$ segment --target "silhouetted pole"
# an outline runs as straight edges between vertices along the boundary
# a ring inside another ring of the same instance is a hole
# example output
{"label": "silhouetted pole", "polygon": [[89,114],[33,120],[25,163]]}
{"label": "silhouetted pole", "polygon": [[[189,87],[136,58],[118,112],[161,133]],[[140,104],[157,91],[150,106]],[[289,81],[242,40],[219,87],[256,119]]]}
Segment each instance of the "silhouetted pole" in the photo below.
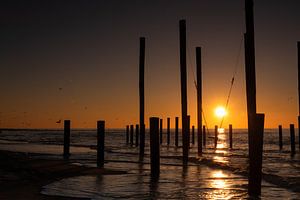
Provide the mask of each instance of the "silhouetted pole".
{"label": "silhouetted pole", "polygon": [[128,146],[129,142],[129,125],[127,125],[126,128],[126,143]]}
{"label": "silhouetted pole", "polygon": [[144,116],[145,110],[144,112],[145,104],[144,85],[144,77],[145,59],[145,39],[146,38],[142,37],[140,39],[140,46],[139,65],[139,89],[140,107],[140,130],[140,157],[142,157],[144,156],[145,138],[145,123]]}
{"label": "silhouetted pole", "polygon": [[162,144],[163,140],[163,119],[161,119],[160,118],[159,123],[160,121],[159,126],[160,140],[160,144]]}
{"label": "silhouetted pole", "polygon": [[170,145],[170,118],[167,118],[167,145]]}
{"label": "silhouetted pole", "polygon": [[196,47],[196,54],[197,80],[197,128],[197,133],[198,151],[198,156],[201,156],[202,152],[202,130],[202,66],[201,51],[201,47]]}
{"label": "silhouetted pole", "polygon": [[300,148],[300,41],[298,41],[297,44],[298,60],[298,132],[299,146],[299,150]]}
{"label": "silhouetted pole", "polygon": [[195,142],[195,128],[196,127],[192,126],[192,143],[194,146]]}
{"label": "silhouetted pole", "polygon": [[282,125],[279,125],[279,147],[281,151],[283,146],[282,137]]}
{"label": "silhouetted pole", "polygon": [[175,146],[178,147],[178,133],[179,121],[179,117],[176,117],[175,120]]}
{"label": "silhouetted pole", "polygon": [[130,125],[130,145],[133,146],[133,145],[134,137],[133,139],[134,131],[134,125]]}
{"label": "silhouetted pole", "polygon": [[218,127],[219,126],[215,125],[215,131],[214,144],[214,148],[217,148],[218,136]]}
{"label": "silhouetted pole", "polygon": [[97,124],[97,167],[103,167],[104,165],[104,157],[105,141],[105,121],[98,121]]}
{"label": "silhouetted pole", "polygon": [[264,114],[256,114],[256,87],[255,64],[255,52],[254,29],[253,4],[253,0],[245,0],[246,18],[246,34],[244,35],[245,43],[245,57],[246,87],[248,122],[248,132],[249,154],[249,167],[248,188],[248,192],[250,196],[259,196],[261,193],[262,157],[263,142],[264,120]]}
{"label": "silhouetted pole", "polygon": [[158,177],[160,172],[160,156],[159,131],[159,118],[153,117],[151,117],[150,120],[150,152],[151,170],[151,176],[154,177]]}
{"label": "silhouetted pole", "polygon": [[190,138],[191,132],[190,121],[190,117],[188,114],[187,118],[187,122],[188,132],[188,137],[189,135],[188,140],[188,149],[190,146],[190,140],[191,136]]}
{"label": "silhouetted pole", "polygon": [[230,148],[231,150],[233,145],[231,144],[233,143],[232,138],[232,124],[229,124],[229,138]]}
{"label": "silhouetted pole", "polygon": [[139,145],[139,126],[140,125],[136,124],[136,139],[135,137],[136,141],[135,146],[138,147]]}
{"label": "silhouetted pole", "polygon": [[185,20],[180,20],[179,24],[180,28],[180,66],[181,86],[181,102],[182,122],[182,133],[183,153],[183,162],[185,165],[188,161],[189,149],[189,139],[187,123],[187,82],[186,61],[186,24]]}
{"label": "silhouetted pole", "polygon": [[290,124],[290,134],[291,148],[291,154],[294,155],[295,153],[295,131],[294,124]]}
{"label": "silhouetted pole", "polygon": [[206,128],[204,124],[203,126],[203,145],[205,148],[206,144]]}
{"label": "silhouetted pole", "polygon": [[69,120],[64,120],[64,151],[63,155],[65,159],[68,159],[70,155],[70,131],[71,121]]}

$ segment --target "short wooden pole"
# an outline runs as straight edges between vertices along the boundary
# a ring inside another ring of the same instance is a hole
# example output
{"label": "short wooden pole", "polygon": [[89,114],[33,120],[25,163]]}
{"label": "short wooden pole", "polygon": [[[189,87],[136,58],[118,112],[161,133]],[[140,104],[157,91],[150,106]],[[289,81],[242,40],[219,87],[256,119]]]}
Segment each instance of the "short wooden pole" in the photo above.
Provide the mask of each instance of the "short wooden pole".
{"label": "short wooden pole", "polygon": [[299,144],[299,150],[300,148],[300,116],[298,116],[298,138],[299,142],[298,140]]}
{"label": "short wooden pole", "polygon": [[126,143],[128,146],[129,142],[129,125],[127,125],[126,128]]}
{"label": "short wooden pole", "polygon": [[232,129],[232,124],[229,124],[229,138],[230,148],[231,150],[233,145],[232,134],[233,134]]}
{"label": "short wooden pole", "polygon": [[150,120],[150,152],[151,170],[151,176],[154,177],[158,177],[160,172],[160,156],[159,131],[159,118],[155,117],[151,117]]}
{"label": "short wooden pole", "polygon": [[138,147],[139,145],[139,126],[140,125],[136,124],[136,133],[135,140],[136,138],[135,146]]}
{"label": "short wooden pole", "polygon": [[164,143],[163,142],[163,119],[161,119],[159,120],[160,124],[159,122],[159,128],[160,140],[160,144]]}
{"label": "short wooden pole", "polygon": [[283,146],[282,137],[282,125],[279,125],[279,148],[281,151]]}
{"label": "short wooden pole", "polygon": [[203,145],[205,148],[206,144],[206,127],[207,126],[203,125]]}
{"label": "short wooden pole", "polygon": [[167,118],[167,145],[170,145],[170,118]]}
{"label": "short wooden pole", "polygon": [[178,147],[178,133],[179,121],[179,117],[176,117],[175,120],[175,146]]}
{"label": "short wooden pole", "polygon": [[134,131],[134,125],[130,125],[130,145],[133,146],[133,145],[134,137],[133,139]]}
{"label": "short wooden pole", "polygon": [[105,141],[105,121],[98,121],[97,124],[97,167],[103,167],[104,165],[104,157]]}
{"label": "short wooden pole", "polygon": [[187,122],[188,136],[188,141],[187,139],[188,143],[188,150],[190,147],[190,141],[191,135],[190,137],[191,133],[190,121],[190,117],[188,114],[187,118]]}
{"label": "short wooden pole", "polygon": [[195,128],[196,127],[192,126],[192,143],[194,146],[195,142]]}
{"label": "short wooden pole", "polygon": [[64,159],[68,159],[70,155],[70,131],[71,121],[69,120],[64,120],[64,154],[63,152]]}
{"label": "short wooden pole", "polygon": [[252,151],[249,152],[249,168],[248,187],[248,191],[250,195],[255,196],[261,194],[261,188],[262,170],[263,148],[264,123],[264,114],[256,114],[253,123],[254,121],[254,129],[252,133],[256,135],[249,135],[252,137],[249,137]]}
{"label": "short wooden pole", "polygon": [[291,154],[294,155],[295,153],[295,131],[294,124],[290,124],[290,134],[291,148]]}
{"label": "short wooden pole", "polygon": [[217,148],[218,136],[218,127],[219,126],[215,125],[215,131],[214,144],[214,148]]}

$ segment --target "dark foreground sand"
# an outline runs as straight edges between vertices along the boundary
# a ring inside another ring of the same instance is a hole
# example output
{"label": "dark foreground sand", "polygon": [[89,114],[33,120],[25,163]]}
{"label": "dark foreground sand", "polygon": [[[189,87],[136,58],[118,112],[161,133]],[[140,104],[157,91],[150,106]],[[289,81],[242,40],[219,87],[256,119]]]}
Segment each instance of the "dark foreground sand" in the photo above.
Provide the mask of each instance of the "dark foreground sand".
{"label": "dark foreground sand", "polygon": [[70,162],[62,160],[49,160],[33,158],[30,154],[10,152],[4,151],[0,151],[0,199],[15,199],[13,200],[22,199],[31,199],[29,200],[42,199],[46,200],[59,199],[63,200],[70,199],[75,199],[73,198],[57,197],[53,197],[40,194],[42,186],[46,185],[54,181],[59,180],[63,178],[81,175],[92,174],[121,174],[125,172],[106,169],[88,168],[88,167],[73,165]]}

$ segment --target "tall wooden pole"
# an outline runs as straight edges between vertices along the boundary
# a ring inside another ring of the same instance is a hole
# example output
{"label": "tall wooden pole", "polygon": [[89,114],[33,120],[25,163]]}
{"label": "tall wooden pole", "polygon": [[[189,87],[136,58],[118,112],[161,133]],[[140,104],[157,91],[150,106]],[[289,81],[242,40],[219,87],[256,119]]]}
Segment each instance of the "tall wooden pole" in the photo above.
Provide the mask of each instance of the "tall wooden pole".
{"label": "tall wooden pole", "polygon": [[297,42],[298,59],[298,128],[299,148],[300,150],[300,41]]}
{"label": "tall wooden pole", "polygon": [[178,126],[179,122],[179,117],[176,117],[175,120],[175,146],[178,147],[178,130],[179,124]]}
{"label": "tall wooden pole", "polygon": [[246,22],[246,33],[244,37],[245,41],[245,57],[246,87],[248,122],[248,132],[249,154],[249,168],[248,187],[248,191],[249,195],[254,196],[259,196],[261,193],[262,159],[263,141],[264,119],[264,114],[256,114],[256,87],[255,64],[255,52],[254,29],[253,0],[245,0]]}
{"label": "tall wooden pole", "polygon": [[170,145],[170,118],[167,118],[167,145]]}
{"label": "tall wooden pole", "polygon": [[196,47],[196,58],[197,76],[197,128],[197,133],[198,151],[198,156],[201,156],[202,154],[202,114],[202,70],[201,51],[201,47]]}
{"label": "tall wooden pole", "polygon": [[181,84],[181,102],[182,122],[182,132],[183,152],[183,162],[185,165],[188,161],[189,149],[189,139],[187,123],[187,80],[186,59],[186,21],[184,20],[180,20],[179,24],[180,28],[180,64]]}
{"label": "tall wooden pole", "polygon": [[146,38],[142,37],[140,39],[140,46],[139,65],[139,92],[140,110],[140,151],[139,150],[140,157],[144,157],[145,138],[145,124],[144,120],[145,110],[144,112],[145,104],[144,85],[144,76],[145,58],[145,39]]}

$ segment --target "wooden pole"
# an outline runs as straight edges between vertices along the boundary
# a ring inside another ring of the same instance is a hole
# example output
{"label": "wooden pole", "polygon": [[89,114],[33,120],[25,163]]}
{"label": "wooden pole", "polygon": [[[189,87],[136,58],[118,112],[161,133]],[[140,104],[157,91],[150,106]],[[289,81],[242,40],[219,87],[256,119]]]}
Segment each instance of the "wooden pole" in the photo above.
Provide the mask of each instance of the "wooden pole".
{"label": "wooden pole", "polygon": [[294,155],[295,153],[295,131],[294,124],[290,124],[290,134],[291,148],[291,155]]}
{"label": "wooden pole", "polygon": [[298,132],[299,146],[299,150],[300,148],[300,41],[298,41],[297,44],[298,60]]}
{"label": "wooden pole", "polygon": [[203,125],[203,145],[205,148],[206,144],[206,127],[207,126]]}
{"label": "wooden pole", "polygon": [[186,61],[186,21],[184,20],[180,20],[179,24],[180,28],[180,66],[181,86],[181,107],[182,117],[182,132],[183,152],[183,162],[185,165],[188,161],[189,149],[189,139],[187,123],[187,82]]}
{"label": "wooden pole", "polygon": [[164,143],[163,142],[163,119],[161,119],[160,118],[159,123],[160,121],[159,126],[160,140],[160,144]]}
{"label": "wooden pole", "polygon": [[64,151],[63,153],[64,159],[68,159],[70,155],[70,131],[71,121],[69,120],[64,120]]}
{"label": "wooden pole", "polygon": [[135,145],[137,148],[139,145],[139,126],[140,125],[136,124],[136,135],[135,140],[136,138]]}
{"label": "wooden pole", "polygon": [[142,37],[140,39],[140,47],[139,66],[139,87],[140,113],[140,136],[140,156],[141,158],[144,157],[145,138],[145,124],[144,120],[145,110],[145,104],[144,85],[144,77],[145,59],[145,39],[146,38]]}
{"label": "wooden pole", "polygon": [[170,145],[170,118],[167,118],[167,145]]}
{"label": "wooden pole", "polygon": [[188,148],[190,148],[190,140],[191,136],[190,138],[191,132],[190,121],[190,117],[188,114],[187,118],[187,122],[188,136],[189,136],[188,139]]}
{"label": "wooden pole", "polygon": [[249,156],[249,170],[248,187],[248,191],[251,197],[252,196],[257,196],[261,194],[261,189],[262,169],[262,160],[263,154],[262,156],[263,148],[263,142],[264,122],[264,114],[256,114],[256,117],[254,123],[256,126],[254,130],[254,133],[256,133],[256,137],[250,137],[251,141],[249,142],[256,148],[252,148],[251,154]]}
{"label": "wooden pole", "polygon": [[192,126],[192,143],[194,146],[195,142],[195,128],[196,127]]}
{"label": "wooden pole", "polygon": [[150,120],[150,152],[151,170],[151,177],[158,177],[160,172],[160,159],[159,134],[159,118],[153,117],[151,117]]}
{"label": "wooden pole", "polygon": [[175,146],[178,147],[178,133],[179,121],[179,117],[176,117],[175,120]]}
{"label": "wooden pole", "polygon": [[128,146],[129,142],[129,125],[127,125],[126,128],[126,143]]}
{"label": "wooden pole", "polygon": [[232,124],[229,124],[229,138],[230,148],[231,150],[233,145],[232,136]]}
{"label": "wooden pole", "polygon": [[279,125],[279,148],[281,151],[283,146],[282,137],[282,125]]}
{"label": "wooden pole", "polygon": [[201,51],[201,47],[196,47],[196,54],[197,80],[197,128],[197,133],[198,151],[198,156],[201,156],[202,154],[202,132],[202,66]]}
{"label": "wooden pole", "polygon": [[218,136],[218,127],[219,126],[215,125],[215,131],[214,144],[214,148],[217,148]]}
{"label": "wooden pole", "polygon": [[255,52],[254,29],[253,0],[245,0],[246,22],[246,34],[244,35],[245,43],[245,54],[246,90],[247,102],[248,124],[248,132],[249,154],[249,169],[248,188],[248,192],[250,196],[259,196],[261,193],[262,159],[262,153],[264,122],[264,114],[256,114],[256,87],[255,64]]}
{"label": "wooden pole", "polygon": [[133,146],[134,137],[133,139],[134,131],[134,125],[130,125],[130,146]]}
{"label": "wooden pole", "polygon": [[97,167],[103,167],[104,165],[104,158],[105,142],[105,121],[98,121],[97,124]]}

